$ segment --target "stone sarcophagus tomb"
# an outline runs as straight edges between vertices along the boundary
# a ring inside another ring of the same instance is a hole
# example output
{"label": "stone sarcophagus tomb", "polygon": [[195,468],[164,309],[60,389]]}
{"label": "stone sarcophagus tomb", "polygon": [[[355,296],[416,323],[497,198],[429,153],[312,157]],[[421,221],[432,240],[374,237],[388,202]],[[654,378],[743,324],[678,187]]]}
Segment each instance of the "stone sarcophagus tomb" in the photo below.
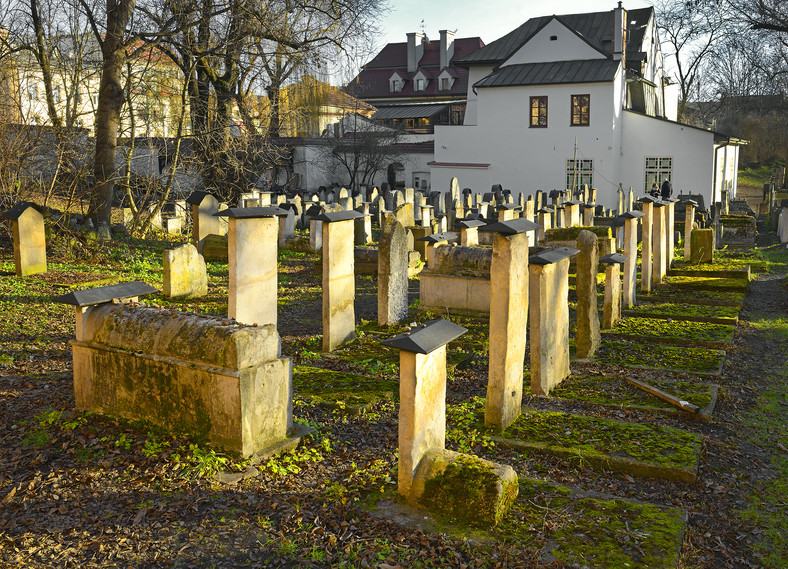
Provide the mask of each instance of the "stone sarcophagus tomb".
{"label": "stone sarcophagus tomb", "polygon": [[275,325],[247,326],[232,320],[154,308],[133,302],[137,296],[156,291],[143,283],[136,282],[71,293],[54,300],[76,306],[76,339],[72,342],[76,407],[120,418],[147,420],[173,431],[181,431],[203,437],[221,449],[246,456],[265,455],[286,445],[293,431],[292,410],[292,359],[281,357],[280,337]]}

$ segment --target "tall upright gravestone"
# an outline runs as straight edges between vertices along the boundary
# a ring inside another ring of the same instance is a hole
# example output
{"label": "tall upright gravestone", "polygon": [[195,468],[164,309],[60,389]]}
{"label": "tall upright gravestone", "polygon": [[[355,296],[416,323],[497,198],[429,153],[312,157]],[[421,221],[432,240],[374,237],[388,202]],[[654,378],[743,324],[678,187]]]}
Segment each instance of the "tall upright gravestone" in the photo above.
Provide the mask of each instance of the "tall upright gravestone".
{"label": "tall upright gravestone", "polygon": [[12,224],[14,258],[16,276],[23,276],[47,272],[46,243],[44,217],[36,205],[29,202],[22,202],[3,213],[2,217],[11,220]]}
{"label": "tall upright gravestone", "polygon": [[485,424],[500,430],[506,429],[520,414],[522,403],[522,383],[529,304],[529,271],[528,266],[529,244],[528,233],[539,229],[536,224],[524,218],[500,222],[485,226],[482,231],[495,232],[490,273],[490,337],[488,382],[485,412]]}
{"label": "tall upright gravestone", "polygon": [[323,352],[330,352],[355,338],[355,317],[354,232],[354,220],[362,214],[352,210],[323,213],[315,219],[322,221],[322,288]]}
{"label": "tall upright gravestone", "polygon": [[407,319],[408,313],[408,262],[409,250],[405,231],[402,225],[392,216],[386,216],[380,240],[378,255],[378,325],[385,326],[401,323]]}
{"label": "tall upright gravestone", "polygon": [[578,234],[577,245],[580,252],[577,257],[576,264],[576,287],[578,300],[577,307],[577,326],[576,341],[578,358],[592,358],[601,343],[599,315],[597,305],[597,277],[599,258],[597,235],[587,230],[583,230]]}
{"label": "tall upright gravestone", "polygon": [[209,235],[220,235],[220,224],[218,219],[215,215],[219,209],[219,205],[218,201],[214,195],[205,191],[196,191],[191,193],[185,201],[191,205],[192,215],[192,241],[194,245],[199,247],[200,242]]}

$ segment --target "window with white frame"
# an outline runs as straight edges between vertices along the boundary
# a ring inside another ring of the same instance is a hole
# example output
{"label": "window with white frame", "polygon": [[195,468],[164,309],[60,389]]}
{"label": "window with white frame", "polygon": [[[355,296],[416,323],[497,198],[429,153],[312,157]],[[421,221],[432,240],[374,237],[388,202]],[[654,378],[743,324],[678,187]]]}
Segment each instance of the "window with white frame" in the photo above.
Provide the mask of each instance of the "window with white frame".
{"label": "window with white frame", "polygon": [[27,91],[28,99],[32,101],[38,100],[38,86],[37,82],[30,80],[27,84]]}
{"label": "window with white frame", "polygon": [[53,88],[53,98],[55,103],[60,103],[61,99],[60,90],[60,86],[58,85],[54,85]]}
{"label": "window with white frame", "polygon": [[417,78],[415,81],[415,90],[418,91],[423,91],[425,87],[425,82],[423,78]]}
{"label": "window with white frame", "polygon": [[577,160],[567,159],[566,178],[566,189],[572,189],[577,188],[583,184],[593,187],[593,160]]}
{"label": "window with white frame", "polygon": [[655,182],[659,188],[665,179],[672,181],[672,157],[646,157],[645,162],[645,168],[644,191],[648,191]]}

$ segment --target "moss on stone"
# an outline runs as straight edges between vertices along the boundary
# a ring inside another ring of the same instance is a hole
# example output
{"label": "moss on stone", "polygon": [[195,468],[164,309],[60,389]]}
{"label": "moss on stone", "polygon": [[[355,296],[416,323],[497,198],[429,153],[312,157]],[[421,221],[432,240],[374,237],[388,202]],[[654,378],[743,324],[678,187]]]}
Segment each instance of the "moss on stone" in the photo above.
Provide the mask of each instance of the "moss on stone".
{"label": "moss on stone", "polygon": [[518,488],[516,477],[512,482],[503,481],[497,472],[494,465],[473,455],[461,454],[444,466],[438,468],[443,472],[425,481],[424,492],[420,499],[421,504],[431,510],[439,512],[454,521],[473,526],[497,524],[517,496]]}
{"label": "moss on stone", "polygon": [[596,355],[596,360],[601,364],[628,367],[661,369],[706,374],[716,374],[720,372],[724,353],[714,349],[668,346],[620,341],[603,340],[602,345]]}

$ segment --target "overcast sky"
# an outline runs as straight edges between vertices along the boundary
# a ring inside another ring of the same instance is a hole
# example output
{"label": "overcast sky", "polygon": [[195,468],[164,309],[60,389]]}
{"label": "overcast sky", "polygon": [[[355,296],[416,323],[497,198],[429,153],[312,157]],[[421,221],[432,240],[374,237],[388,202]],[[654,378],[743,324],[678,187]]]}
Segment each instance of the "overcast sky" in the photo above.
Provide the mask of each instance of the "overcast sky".
{"label": "overcast sky", "polygon": [[[456,30],[456,37],[480,37],[486,43],[490,43],[516,28],[530,18],[545,15],[605,11],[611,10],[617,6],[617,0],[392,0],[390,12],[382,18],[381,25],[383,35],[378,43],[380,47],[388,43],[405,42],[407,32],[418,32],[422,30],[422,19],[424,29],[430,39],[438,39],[439,29]],[[627,10],[651,6],[650,2],[642,0],[625,0],[623,5]]]}

